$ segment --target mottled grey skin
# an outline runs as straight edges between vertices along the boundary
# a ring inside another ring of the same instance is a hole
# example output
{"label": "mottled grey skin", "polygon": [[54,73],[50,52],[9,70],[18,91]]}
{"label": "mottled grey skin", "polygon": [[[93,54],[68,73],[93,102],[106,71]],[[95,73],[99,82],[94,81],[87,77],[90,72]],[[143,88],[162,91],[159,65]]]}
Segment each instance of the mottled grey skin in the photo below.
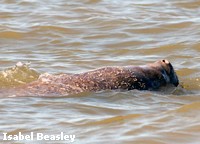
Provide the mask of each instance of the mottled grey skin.
{"label": "mottled grey skin", "polygon": [[29,95],[34,96],[48,96],[76,94],[78,93],[90,91],[112,90],[117,89],[131,90],[135,89],[142,90],[154,90],[158,89],[162,86],[166,86],[168,84],[173,84],[174,86],[178,86],[179,82],[178,78],[171,64],[166,60],[161,60],[154,63],[141,66],[117,66],[105,67],[97,69],[83,73],[77,74],[66,74],[54,75],[44,74],[40,76],[38,80],[28,84],[18,89],[19,96]]}

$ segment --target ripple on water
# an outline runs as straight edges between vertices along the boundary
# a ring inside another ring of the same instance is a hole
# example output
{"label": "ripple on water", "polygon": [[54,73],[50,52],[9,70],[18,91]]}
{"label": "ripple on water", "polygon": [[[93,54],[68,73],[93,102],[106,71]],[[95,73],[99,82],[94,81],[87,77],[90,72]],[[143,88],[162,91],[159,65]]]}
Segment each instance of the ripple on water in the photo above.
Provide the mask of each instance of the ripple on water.
{"label": "ripple on water", "polygon": [[[56,134],[62,131],[68,134],[76,134],[76,143],[83,143],[130,143],[167,144],[172,143],[181,144],[185,143],[196,144],[200,141],[199,92],[200,88],[199,79],[199,58],[200,46],[199,41],[200,37],[199,28],[199,14],[200,16],[199,1],[195,0],[173,1],[160,0],[148,1],[150,0],[137,1],[125,0],[127,1],[115,0],[108,1],[100,0],[70,1],[56,0],[20,0],[16,1],[10,0],[3,0],[0,5],[0,62],[1,66],[0,77],[0,87],[4,87],[4,91],[0,90],[0,108],[0,133],[7,132],[10,134],[16,134],[20,131],[27,134],[31,132],[42,132],[46,134]],[[12,97],[8,98],[8,88],[32,81],[41,73],[76,73],[85,71],[104,66],[119,65],[134,65],[145,64],[160,59],[169,59],[172,63],[179,77],[181,85],[174,91],[167,92],[121,91],[104,91],[96,93],[84,93],[67,97],[61,97],[57,98],[49,97],[45,98],[31,97]],[[27,67],[14,67],[18,61],[25,62],[32,62],[31,66]],[[32,143],[38,143],[38,141],[32,141]],[[61,140],[56,143],[64,143]],[[42,140],[41,143],[47,143]],[[20,143],[28,143],[23,141]]]}

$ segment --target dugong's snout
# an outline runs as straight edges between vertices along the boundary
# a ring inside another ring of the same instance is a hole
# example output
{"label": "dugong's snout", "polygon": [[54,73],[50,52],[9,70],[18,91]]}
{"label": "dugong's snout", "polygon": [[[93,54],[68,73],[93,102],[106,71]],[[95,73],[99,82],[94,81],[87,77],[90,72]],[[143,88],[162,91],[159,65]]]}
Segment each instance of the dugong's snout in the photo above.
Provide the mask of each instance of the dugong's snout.
{"label": "dugong's snout", "polygon": [[163,76],[166,81],[166,83],[168,83],[172,84],[177,87],[179,84],[179,80],[177,75],[171,63],[167,60],[159,60],[161,61],[157,61],[156,64],[159,65],[160,69],[161,68]]}
{"label": "dugong's snout", "polygon": [[177,87],[179,85],[179,81],[178,77],[174,71],[174,75],[173,73],[171,77],[170,75],[170,80],[173,85]]}
{"label": "dugong's snout", "polygon": [[177,87],[179,84],[179,80],[177,75],[171,63],[167,60],[162,60],[162,61],[166,66],[165,67],[170,79],[170,83]]}

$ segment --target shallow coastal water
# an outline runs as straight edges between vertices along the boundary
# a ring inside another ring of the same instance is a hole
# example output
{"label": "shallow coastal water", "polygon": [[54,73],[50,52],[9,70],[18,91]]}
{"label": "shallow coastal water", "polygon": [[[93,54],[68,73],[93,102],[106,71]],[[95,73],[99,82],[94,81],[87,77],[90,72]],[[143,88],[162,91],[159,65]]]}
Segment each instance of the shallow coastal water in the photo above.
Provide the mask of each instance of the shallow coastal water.
{"label": "shallow coastal water", "polygon": [[[6,132],[12,135],[22,132],[23,134],[38,133],[43,133],[49,135],[58,134],[62,132],[76,135],[75,142],[79,144],[86,143],[116,143],[130,144],[134,143],[163,144],[197,144],[200,140],[200,43],[200,17],[199,1],[195,0],[172,1],[160,0],[156,0],[152,1],[144,0],[137,2],[129,0],[124,1],[118,0],[87,0],[81,1],[77,0],[69,2],[62,0],[45,0],[41,1],[37,0],[2,0],[0,4],[0,87],[0,143],[7,143],[2,138],[2,133]],[[155,61],[159,59],[168,59],[173,65],[178,75],[182,85],[174,91],[148,92],[150,91],[104,91],[93,93],[85,93],[58,98],[52,97],[12,97],[7,90],[9,89],[37,79],[40,74],[45,73],[57,74],[58,73],[77,73],[105,66],[141,65]],[[38,141],[35,139],[31,141],[14,141],[11,143],[66,143],[66,141]],[[22,66],[19,62],[32,64]]]}

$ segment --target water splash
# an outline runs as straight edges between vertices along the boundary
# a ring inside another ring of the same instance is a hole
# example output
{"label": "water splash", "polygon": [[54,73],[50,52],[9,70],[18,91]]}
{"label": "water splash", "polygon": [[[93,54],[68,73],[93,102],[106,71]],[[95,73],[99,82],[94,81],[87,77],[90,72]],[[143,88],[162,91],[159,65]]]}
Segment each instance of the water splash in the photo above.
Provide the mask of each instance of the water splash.
{"label": "water splash", "polygon": [[31,82],[39,78],[40,73],[39,73],[35,70],[29,67],[29,65],[31,64],[27,63],[18,62],[15,66],[5,69],[1,71],[0,72],[0,88],[5,88],[14,87]]}

